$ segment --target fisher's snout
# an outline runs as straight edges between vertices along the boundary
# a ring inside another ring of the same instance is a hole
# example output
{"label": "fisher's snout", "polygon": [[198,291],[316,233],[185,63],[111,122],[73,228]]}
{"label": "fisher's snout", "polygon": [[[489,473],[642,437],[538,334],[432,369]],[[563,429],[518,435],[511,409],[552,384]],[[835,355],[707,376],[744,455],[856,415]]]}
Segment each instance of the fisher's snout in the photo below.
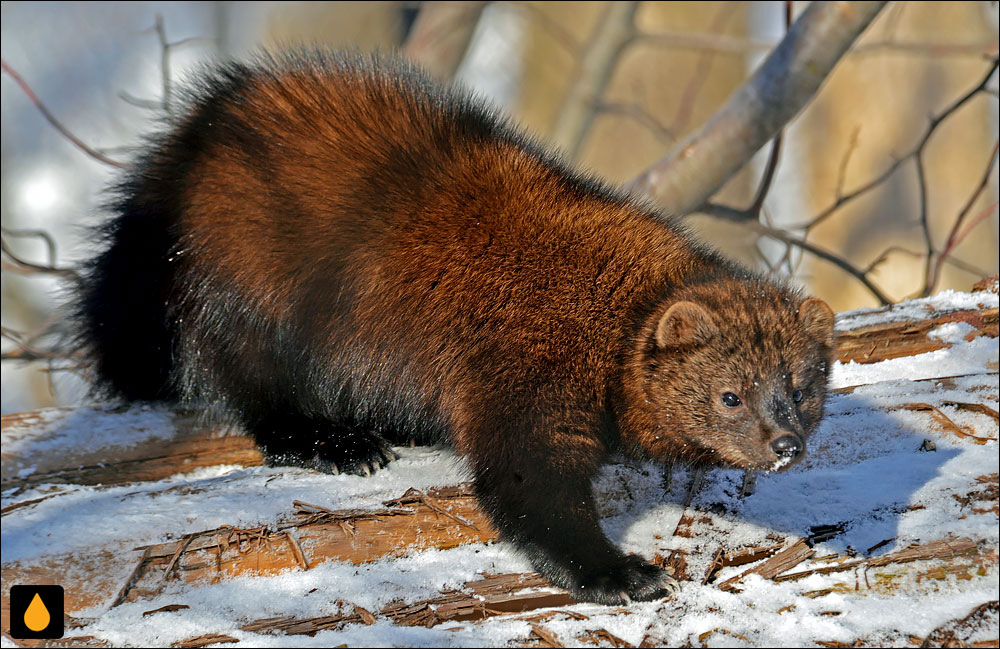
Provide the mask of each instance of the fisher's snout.
{"label": "fisher's snout", "polygon": [[775,462],[770,470],[781,470],[793,465],[804,457],[806,448],[804,427],[793,401],[783,395],[778,394],[773,397],[767,405],[762,417],[764,421],[764,429],[769,432],[768,438],[770,450],[774,453]]}

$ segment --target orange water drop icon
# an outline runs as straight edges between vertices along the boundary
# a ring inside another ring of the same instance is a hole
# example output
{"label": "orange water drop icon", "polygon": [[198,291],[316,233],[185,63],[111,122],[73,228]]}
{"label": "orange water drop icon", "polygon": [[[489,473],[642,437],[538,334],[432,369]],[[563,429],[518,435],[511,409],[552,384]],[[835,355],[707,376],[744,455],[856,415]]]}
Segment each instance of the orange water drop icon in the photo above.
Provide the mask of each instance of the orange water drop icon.
{"label": "orange water drop icon", "polygon": [[35,632],[40,632],[48,626],[51,618],[48,610],[42,601],[38,593],[36,593],[26,610],[24,616],[24,622],[27,628]]}

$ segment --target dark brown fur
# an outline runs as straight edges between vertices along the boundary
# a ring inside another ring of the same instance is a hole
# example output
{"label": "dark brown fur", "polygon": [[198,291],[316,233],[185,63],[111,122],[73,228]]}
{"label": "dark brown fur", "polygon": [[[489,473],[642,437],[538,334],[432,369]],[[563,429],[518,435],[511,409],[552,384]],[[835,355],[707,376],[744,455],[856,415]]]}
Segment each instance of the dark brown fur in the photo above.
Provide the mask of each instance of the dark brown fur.
{"label": "dark brown fur", "polygon": [[[833,322],[828,308],[727,262],[690,239],[678,224],[623,193],[570,171],[469,96],[440,88],[404,65],[312,54],[224,66],[202,76],[185,115],[155,142],[121,186],[105,252],[95,259],[80,292],[81,338],[107,391],[134,399],[192,399],[211,402],[240,421],[272,461],[367,473],[392,459],[389,443],[447,438],[468,458],[483,507],[505,539],[518,544],[543,574],[585,600],[616,602],[661,596],[672,583],[661,570],[614,547],[599,529],[589,483],[598,467],[614,450],[645,458],[764,468],[778,464],[774,441],[793,437],[802,444],[785,459],[798,458],[822,411]],[[727,391],[741,396],[738,409],[719,403]],[[802,404],[793,403],[793,391],[803,390]]]}

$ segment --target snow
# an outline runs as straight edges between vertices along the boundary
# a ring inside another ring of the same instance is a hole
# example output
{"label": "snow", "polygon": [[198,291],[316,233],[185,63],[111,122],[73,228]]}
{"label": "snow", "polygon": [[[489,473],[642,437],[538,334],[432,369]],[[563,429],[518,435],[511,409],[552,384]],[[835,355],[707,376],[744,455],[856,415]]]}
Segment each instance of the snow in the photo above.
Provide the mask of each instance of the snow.
{"label": "snow", "polygon": [[1000,294],[984,291],[970,293],[951,290],[945,290],[931,297],[910,300],[886,307],[860,309],[838,315],[835,327],[838,332],[870,325],[909,320],[918,320],[924,318],[931,311],[953,311],[992,308],[1000,307]]}
{"label": "snow", "polygon": [[[739,583],[739,592],[723,592],[717,585],[752,566],[723,567],[711,584],[700,585],[712,546],[729,549],[775,542],[766,537],[802,538],[816,525],[838,525],[844,531],[814,547],[817,556],[859,554],[888,539],[871,557],[950,537],[972,537],[982,553],[996,552],[1000,539],[996,514],[977,514],[958,498],[982,486],[975,478],[998,473],[997,424],[990,416],[954,405],[974,402],[998,409],[998,340],[984,337],[965,340],[972,328],[962,322],[939,326],[932,334],[950,348],[873,364],[835,363],[831,387],[859,386],[850,392],[829,395],[825,419],[808,443],[806,460],[784,472],[760,474],[755,495],[740,499],[741,471],[716,470],[707,474],[688,511],[711,513],[690,526],[691,535],[670,536],[680,519],[693,471],[675,466],[671,490],[664,494],[661,468],[651,464],[611,463],[593,481],[605,533],[625,550],[648,557],[687,549],[690,576],[674,598],[619,607],[578,604],[539,622],[562,643],[578,646],[587,631],[603,629],[635,646],[647,637],[664,645],[747,646],[800,646],[829,641],[906,645],[908,633],[923,636],[985,602],[1000,599],[1000,571],[995,561],[956,560],[971,567],[968,575],[929,573],[939,562],[921,562],[819,575],[781,583],[751,575]],[[168,582],[160,595],[110,608],[110,600],[72,614],[90,621],[66,635],[91,635],[114,646],[160,646],[212,632],[234,637],[241,646],[283,647],[399,645],[410,646],[505,646],[526,642],[533,627],[524,614],[504,615],[476,622],[448,622],[432,628],[398,626],[381,616],[373,626],[354,624],[310,636],[254,633],[239,629],[249,621],[268,617],[333,615],[356,604],[375,613],[392,600],[418,601],[492,573],[529,572],[530,566],[505,543],[425,551],[359,565],[328,562],[271,576],[242,575],[212,583]],[[372,507],[413,487],[423,490],[469,480],[463,460],[444,447],[396,449],[401,458],[371,477],[331,476],[294,468],[214,466],[152,482],[115,486],[43,485],[3,493],[3,506],[45,497],[41,502],[4,512],[1,549],[4,562],[44,563],[46,557],[99,548],[133,548],[224,525],[273,527],[288,517],[294,499],[334,509]],[[3,456],[61,452],[80,444],[121,447],[171,433],[171,414],[151,408],[113,409],[96,407],[41,416],[26,426],[4,430]],[[866,310],[840,315],[837,328],[926,316],[927,310],[997,307],[996,294],[949,292],[882,310]],[[915,403],[932,405],[986,444],[948,432],[927,412],[900,408]],[[986,641],[1000,636],[1000,624],[994,616],[975,636]],[[190,608],[144,616],[145,611],[180,602]],[[16,475],[29,476],[34,467],[17,465]],[[923,440],[932,440],[937,450],[920,451]],[[828,589],[830,593],[812,598],[804,593]],[[954,376],[946,382],[916,380]]]}

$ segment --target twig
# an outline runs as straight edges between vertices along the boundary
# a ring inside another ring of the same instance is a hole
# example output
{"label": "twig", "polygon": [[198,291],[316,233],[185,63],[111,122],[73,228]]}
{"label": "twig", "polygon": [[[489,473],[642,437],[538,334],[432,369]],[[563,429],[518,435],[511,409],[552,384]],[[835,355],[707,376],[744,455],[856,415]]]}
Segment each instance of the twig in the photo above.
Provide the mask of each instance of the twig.
{"label": "twig", "polygon": [[700,212],[717,218],[743,224],[759,233],[800,248],[836,265],[859,281],[884,305],[892,304],[892,300],[867,277],[866,271],[858,268],[845,259],[787,231],[770,227],[754,220],[747,220],[747,211],[710,203],[701,208]]}
{"label": "twig", "polygon": [[37,96],[31,88],[15,70],[9,66],[5,60],[0,59],[0,66],[16,83],[38,109],[49,123],[78,148],[92,158],[109,165],[120,168],[126,168],[126,165],[101,154],[84,143],[60,122]]}
{"label": "twig", "polygon": [[170,579],[173,571],[185,549],[188,547],[193,539],[200,535],[198,532],[193,534],[185,534],[177,545],[177,547],[173,555],[170,559],[166,567],[163,578],[160,584],[160,590],[166,582]]}
{"label": "twig", "polygon": [[129,592],[145,571],[150,558],[151,549],[147,546],[135,567],[109,608],[114,608],[125,601]]}
{"label": "twig", "polygon": [[996,201],[974,219],[970,226],[959,233],[965,219],[980,196],[985,190],[989,183],[990,177],[996,164],[1000,147],[1000,139],[996,140],[987,165],[978,183],[969,198],[956,217],[952,225],[945,244],[934,263],[928,265],[928,272],[925,280],[924,295],[929,294],[937,284],[944,261],[979,221],[983,219],[996,208]]}
{"label": "twig", "polygon": [[467,50],[476,26],[487,3],[483,1],[448,2],[440,1],[423,2],[407,38],[401,49],[408,58],[418,61],[426,69],[440,79],[450,80],[458,69]]}
{"label": "twig", "polygon": [[399,498],[383,502],[387,506],[401,506],[409,502],[420,502],[432,510],[468,527],[478,530],[475,524],[468,520],[460,516],[454,514],[444,509],[422,491],[411,487]]}
{"label": "twig", "polygon": [[4,227],[0,227],[0,233],[7,236],[16,237],[22,237],[26,238],[31,237],[39,238],[43,240],[46,246],[48,254],[48,267],[54,267],[56,263],[57,255],[56,241],[47,231],[30,229],[26,230],[12,230]]}
{"label": "twig", "polygon": [[553,38],[555,43],[559,45],[568,55],[577,56],[581,50],[581,45],[571,31],[567,30],[563,25],[535,4],[514,0],[508,0],[497,4],[497,6],[511,8],[529,14],[534,21]]}
{"label": "twig", "polygon": [[170,51],[171,47],[167,40],[163,18],[162,14],[157,13],[155,17],[155,29],[161,48],[161,76],[163,92],[162,105],[165,112],[169,115],[172,111],[172,92],[170,68]]}
{"label": "twig", "polygon": [[575,158],[593,121],[597,106],[610,79],[621,53],[634,36],[634,19],[638,6],[638,1],[613,2],[607,5],[606,12],[595,31],[580,59],[575,78],[558,113],[558,117],[552,135],[553,142],[567,153],[570,159]]}
{"label": "twig", "polygon": [[301,568],[304,570],[309,570],[309,565],[306,559],[303,551],[298,541],[290,530],[285,530],[284,533],[290,544],[294,555]]}
{"label": "twig", "polygon": [[597,105],[597,112],[603,114],[613,114],[631,119],[646,128],[665,144],[673,142],[676,136],[673,131],[664,125],[643,107],[633,103],[612,102],[602,101]]}
{"label": "twig", "polygon": [[[57,360],[78,361],[72,354],[56,349],[44,349],[34,346],[33,342],[37,337],[25,341],[21,333],[7,327],[1,327],[0,336],[16,345],[18,349],[3,353],[0,359],[5,360],[30,361],[43,360]],[[74,367],[58,368],[64,370],[74,369]]]}
{"label": "twig", "polygon": [[13,253],[6,241],[0,237],[0,250],[5,255],[25,274],[49,274],[74,279],[78,279],[78,274],[75,270],[68,268],[59,268],[54,266],[37,264],[22,259]]}

